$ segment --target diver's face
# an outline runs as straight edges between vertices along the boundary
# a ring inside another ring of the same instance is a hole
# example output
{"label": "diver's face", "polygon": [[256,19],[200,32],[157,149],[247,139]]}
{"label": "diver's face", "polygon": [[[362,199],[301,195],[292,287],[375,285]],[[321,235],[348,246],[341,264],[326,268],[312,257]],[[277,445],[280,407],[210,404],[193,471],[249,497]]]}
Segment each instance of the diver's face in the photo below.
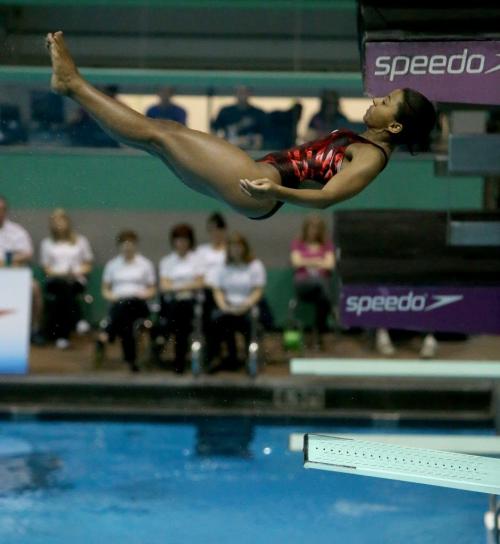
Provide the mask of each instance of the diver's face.
{"label": "diver's face", "polygon": [[391,127],[392,123],[397,123],[396,116],[403,99],[403,92],[400,88],[383,97],[377,98],[373,98],[373,105],[370,106],[366,112],[363,118],[364,121],[368,127],[376,129],[385,129]]}

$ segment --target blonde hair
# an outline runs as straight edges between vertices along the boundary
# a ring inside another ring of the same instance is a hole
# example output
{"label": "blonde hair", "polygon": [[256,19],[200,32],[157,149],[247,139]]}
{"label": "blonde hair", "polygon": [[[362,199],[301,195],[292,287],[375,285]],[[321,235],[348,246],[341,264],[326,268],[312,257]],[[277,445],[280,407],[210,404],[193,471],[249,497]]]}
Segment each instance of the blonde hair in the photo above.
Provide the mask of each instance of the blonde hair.
{"label": "blonde hair", "polygon": [[[57,208],[52,211],[49,221],[49,226],[52,240],[57,241],[61,240],[70,242],[71,244],[75,244],[77,239],[77,235],[73,229],[71,220],[69,216],[65,210],[61,208]],[[67,225],[66,231],[62,234],[56,231],[52,224],[52,220],[55,218],[61,218],[65,220]]]}

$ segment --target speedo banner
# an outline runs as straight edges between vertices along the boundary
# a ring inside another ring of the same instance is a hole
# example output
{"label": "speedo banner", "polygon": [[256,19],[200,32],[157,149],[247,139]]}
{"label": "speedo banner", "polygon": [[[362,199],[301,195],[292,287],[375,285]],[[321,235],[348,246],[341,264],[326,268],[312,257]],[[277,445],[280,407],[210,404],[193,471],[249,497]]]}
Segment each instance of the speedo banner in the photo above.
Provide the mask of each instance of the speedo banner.
{"label": "speedo banner", "polygon": [[375,286],[345,285],[341,289],[340,308],[341,325],[349,327],[376,328],[380,327],[424,331],[496,334],[500,333],[500,287],[433,287],[395,286]]}
{"label": "speedo banner", "polygon": [[365,56],[364,79],[366,92],[373,96],[385,95],[397,88],[409,87],[421,92],[433,101],[496,105],[500,104],[500,40],[482,40],[476,41],[407,42],[367,42],[365,46]]}

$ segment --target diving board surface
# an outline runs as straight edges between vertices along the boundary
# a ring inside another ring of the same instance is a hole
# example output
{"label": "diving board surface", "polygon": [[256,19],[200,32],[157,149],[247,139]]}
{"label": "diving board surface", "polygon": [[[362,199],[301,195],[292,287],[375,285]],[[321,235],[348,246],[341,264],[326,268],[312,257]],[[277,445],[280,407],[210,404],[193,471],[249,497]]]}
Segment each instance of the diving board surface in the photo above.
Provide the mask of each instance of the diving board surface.
{"label": "diving board surface", "polygon": [[[457,435],[443,434],[439,435],[419,434],[391,434],[369,433],[358,433],[338,434],[324,433],[323,436],[334,436],[338,438],[361,440],[365,440],[376,442],[390,443],[402,446],[413,447],[418,447],[428,449],[449,451],[457,453],[462,453],[500,457],[500,436]],[[289,451],[303,451],[304,439],[305,433],[292,433],[289,438]]]}
{"label": "diving board surface", "polygon": [[500,379],[500,362],[493,361],[447,360],[434,361],[411,360],[365,359],[334,358],[295,358],[290,360],[290,373],[297,375],[310,375],[344,377],[396,377],[423,378],[447,378]]}
{"label": "diving board surface", "polygon": [[431,485],[485,493],[496,495],[500,493],[500,460],[491,458],[420,448],[416,448],[378,442],[313,434],[306,434],[304,442],[304,467],[325,470]]}

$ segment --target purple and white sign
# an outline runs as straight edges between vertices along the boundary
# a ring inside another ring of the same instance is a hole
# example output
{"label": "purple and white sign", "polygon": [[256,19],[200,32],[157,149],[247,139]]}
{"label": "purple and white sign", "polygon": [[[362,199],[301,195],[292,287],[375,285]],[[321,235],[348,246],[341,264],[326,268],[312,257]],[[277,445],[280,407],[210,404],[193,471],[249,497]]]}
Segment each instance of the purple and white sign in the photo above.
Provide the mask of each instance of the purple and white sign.
{"label": "purple and white sign", "polygon": [[425,331],[439,331],[446,332],[500,334],[500,287],[454,287],[390,286],[386,285],[376,286],[344,285],[341,290],[340,313],[342,325],[349,327],[376,328],[381,327]]}
{"label": "purple and white sign", "polygon": [[420,91],[431,100],[436,101],[494,105],[500,104],[500,40],[483,41],[399,42],[367,42],[365,46],[365,91],[373,96],[385,95],[397,88],[407,87]]}

